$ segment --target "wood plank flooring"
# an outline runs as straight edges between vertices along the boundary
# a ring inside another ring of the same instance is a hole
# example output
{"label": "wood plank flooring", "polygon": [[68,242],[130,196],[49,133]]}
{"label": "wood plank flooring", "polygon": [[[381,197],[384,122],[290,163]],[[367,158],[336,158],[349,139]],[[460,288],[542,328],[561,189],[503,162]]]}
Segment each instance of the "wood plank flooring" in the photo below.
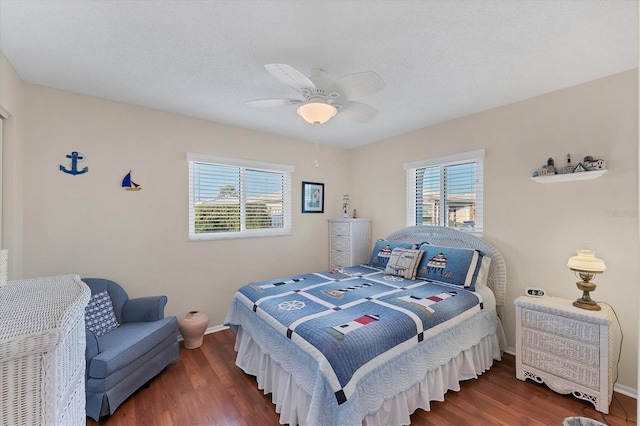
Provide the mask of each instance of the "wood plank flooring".
{"label": "wood plank flooring", "polygon": [[[254,377],[244,374],[235,364],[235,353],[233,349],[235,334],[229,329],[205,336],[203,345],[199,349],[188,350],[181,347],[180,359],[170,365],[146,387],[139,390],[120,406],[114,415],[102,417],[98,424],[87,417],[87,425],[252,425],[279,425],[278,416],[269,396],[259,391]],[[505,354],[504,358],[478,379],[462,382],[460,392],[447,392],[445,402],[432,402],[430,412],[418,410],[411,417],[412,425],[561,425],[564,418],[572,416],[588,417],[613,426],[636,424],[636,399],[615,392],[609,415],[604,415],[596,411],[592,405],[569,396],[556,394],[544,385],[520,381],[515,378],[515,361],[513,356]]]}

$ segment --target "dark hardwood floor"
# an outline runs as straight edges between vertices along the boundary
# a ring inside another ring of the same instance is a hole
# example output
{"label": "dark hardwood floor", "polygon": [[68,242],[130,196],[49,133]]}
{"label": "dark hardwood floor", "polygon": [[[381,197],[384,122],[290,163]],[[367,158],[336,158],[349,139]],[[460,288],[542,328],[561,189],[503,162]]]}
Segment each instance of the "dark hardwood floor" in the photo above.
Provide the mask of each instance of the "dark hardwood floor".
{"label": "dark hardwood floor", "polygon": [[[245,374],[234,364],[235,354],[233,347],[235,335],[230,329],[204,336],[204,343],[200,348],[192,350],[181,348],[181,357],[150,382],[150,386],[139,390],[120,406],[114,415],[103,417],[98,424],[87,417],[87,425],[278,425],[278,416],[269,396],[259,391],[254,377]],[[569,396],[556,394],[544,385],[520,381],[515,378],[515,361],[513,356],[505,354],[504,358],[478,379],[462,382],[460,392],[447,392],[445,402],[432,402],[430,412],[419,410],[410,417],[413,425],[561,425],[564,418],[572,416],[589,417],[612,426],[636,424],[636,399],[615,392],[609,415],[604,415],[596,411],[592,405]]]}

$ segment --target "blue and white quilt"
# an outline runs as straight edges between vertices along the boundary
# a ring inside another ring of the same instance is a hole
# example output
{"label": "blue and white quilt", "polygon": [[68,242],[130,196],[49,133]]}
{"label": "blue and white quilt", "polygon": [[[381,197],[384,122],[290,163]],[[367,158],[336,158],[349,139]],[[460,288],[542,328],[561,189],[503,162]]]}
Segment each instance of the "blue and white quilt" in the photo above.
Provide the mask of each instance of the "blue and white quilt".
{"label": "blue and white quilt", "polygon": [[[302,359],[317,363],[322,376],[321,388],[332,393],[335,406],[346,404],[357,389],[361,379],[384,363],[392,362],[401,354],[417,346],[426,344],[425,339],[445,323],[449,326],[483,310],[482,295],[459,286],[428,280],[412,280],[385,274],[381,270],[366,266],[355,266],[339,271],[315,273],[253,283],[239,289],[227,313],[225,324],[234,327],[239,326],[253,329],[254,334],[262,335],[265,342],[277,339],[293,343],[287,350],[301,352]],[[300,361],[301,369],[306,362]],[[267,323],[266,327],[257,317]],[[313,378],[314,371],[307,374]]]}

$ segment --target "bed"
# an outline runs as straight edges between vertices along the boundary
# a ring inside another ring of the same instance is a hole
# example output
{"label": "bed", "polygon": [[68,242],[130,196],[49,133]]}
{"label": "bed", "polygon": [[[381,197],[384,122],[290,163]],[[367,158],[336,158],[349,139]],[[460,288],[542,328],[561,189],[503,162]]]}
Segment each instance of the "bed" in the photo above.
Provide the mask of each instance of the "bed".
{"label": "bed", "polygon": [[410,424],[410,414],[419,408],[430,411],[430,401],[442,401],[447,390],[459,391],[459,381],[476,378],[490,368],[495,360],[500,360],[505,342],[499,315],[505,300],[506,286],[506,270],[503,258],[496,248],[484,240],[455,229],[429,226],[414,226],[399,230],[376,242],[368,263],[339,270],[311,273],[251,283],[239,289],[229,307],[224,323],[236,332],[236,363],[245,373],[256,376],[258,388],[271,395],[282,424],[321,425],[346,424]]}

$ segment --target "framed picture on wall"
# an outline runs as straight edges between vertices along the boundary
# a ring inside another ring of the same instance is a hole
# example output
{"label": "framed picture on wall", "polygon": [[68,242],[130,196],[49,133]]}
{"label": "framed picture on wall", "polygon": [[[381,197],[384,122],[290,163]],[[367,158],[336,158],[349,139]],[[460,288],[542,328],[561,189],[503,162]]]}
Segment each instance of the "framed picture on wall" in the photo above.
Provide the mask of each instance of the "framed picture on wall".
{"label": "framed picture on wall", "polygon": [[302,182],[302,213],[324,213],[324,183],[306,182]]}

